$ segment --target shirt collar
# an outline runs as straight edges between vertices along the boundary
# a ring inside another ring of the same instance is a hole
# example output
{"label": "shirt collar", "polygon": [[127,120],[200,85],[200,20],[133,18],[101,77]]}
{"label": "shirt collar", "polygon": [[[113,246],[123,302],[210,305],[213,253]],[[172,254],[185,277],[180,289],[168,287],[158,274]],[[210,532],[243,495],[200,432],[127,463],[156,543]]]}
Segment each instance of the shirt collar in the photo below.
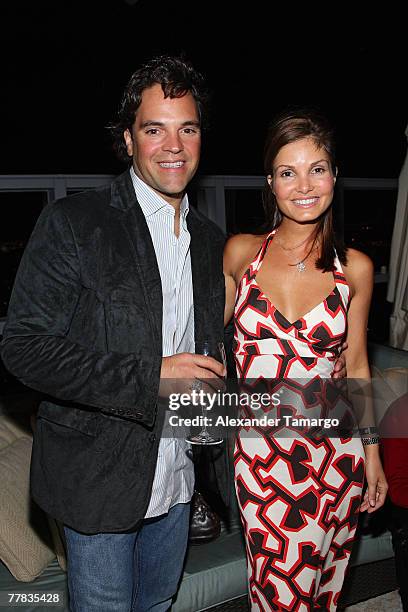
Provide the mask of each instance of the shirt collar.
{"label": "shirt collar", "polygon": [[[137,176],[132,166],[130,169],[130,174],[135,191],[137,199],[144,215],[147,218],[155,214],[160,210],[161,210],[167,214],[175,215],[175,210],[173,206],[167,202],[160,196],[149,186]],[[180,216],[184,221],[190,208],[189,207],[188,196],[185,194],[182,199],[180,206]]]}

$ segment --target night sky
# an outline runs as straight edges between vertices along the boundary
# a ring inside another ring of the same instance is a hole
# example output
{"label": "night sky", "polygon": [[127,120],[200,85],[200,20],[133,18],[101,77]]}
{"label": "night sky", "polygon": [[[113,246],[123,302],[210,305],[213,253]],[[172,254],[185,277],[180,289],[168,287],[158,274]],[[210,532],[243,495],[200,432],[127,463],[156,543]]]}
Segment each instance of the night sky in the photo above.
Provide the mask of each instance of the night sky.
{"label": "night sky", "polygon": [[406,17],[389,2],[373,10],[373,2],[362,8],[357,1],[348,7],[341,3],[305,3],[301,12],[295,3],[252,1],[245,7],[233,2],[159,2],[140,0],[132,6],[122,0],[51,2],[3,1],[0,13],[2,84],[1,105],[1,173],[118,173],[122,167],[115,161],[105,126],[113,117],[123,88],[132,72],[151,54],[183,51],[204,74],[213,93],[211,130],[205,135],[201,174],[262,174],[262,150],[266,126],[274,114],[289,104],[315,104],[333,121],[337,134],[340,174],[350,177],[398,177],[406,151],[405,127],[408,121],[406,86]]}

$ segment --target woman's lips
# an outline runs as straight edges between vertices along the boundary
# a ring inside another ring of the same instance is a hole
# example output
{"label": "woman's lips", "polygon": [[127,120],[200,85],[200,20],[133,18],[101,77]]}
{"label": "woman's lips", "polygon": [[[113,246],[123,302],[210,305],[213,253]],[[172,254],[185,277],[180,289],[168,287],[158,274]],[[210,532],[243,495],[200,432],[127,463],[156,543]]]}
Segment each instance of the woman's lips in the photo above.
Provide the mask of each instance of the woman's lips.
{"label": "woman's lips", "polygon": [[312,207],[318,202],[319,198],[320,197],[312,197],[314,198],[310,198],[296,199],[291,201],[296,205],[302,208],[308,208]]}

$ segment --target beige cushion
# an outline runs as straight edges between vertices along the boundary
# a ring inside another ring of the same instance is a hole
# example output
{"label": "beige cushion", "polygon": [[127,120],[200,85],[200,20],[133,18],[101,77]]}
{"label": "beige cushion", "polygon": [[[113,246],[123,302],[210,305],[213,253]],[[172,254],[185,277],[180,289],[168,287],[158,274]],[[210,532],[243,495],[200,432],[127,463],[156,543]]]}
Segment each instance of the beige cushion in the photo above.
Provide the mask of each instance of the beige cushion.
{"label": "beige cushion", "polygon": [[29,476],[32,441],[27,431],[20,428],[9,418],[0,416],[0,481],[1,485],[0,506],[0,558],[17,580],[28,582],[34,580],[47,566],[55,556],[49,541],[49,533],[44,515],[31,501],[29,491]]}
{"label": "beige cushion", "polygon": [[28,439],[31,439],[30,433],[24,428],[8,417],[4,416],[0,416],[0,451],[5,448],[18,439],[24,437]]}

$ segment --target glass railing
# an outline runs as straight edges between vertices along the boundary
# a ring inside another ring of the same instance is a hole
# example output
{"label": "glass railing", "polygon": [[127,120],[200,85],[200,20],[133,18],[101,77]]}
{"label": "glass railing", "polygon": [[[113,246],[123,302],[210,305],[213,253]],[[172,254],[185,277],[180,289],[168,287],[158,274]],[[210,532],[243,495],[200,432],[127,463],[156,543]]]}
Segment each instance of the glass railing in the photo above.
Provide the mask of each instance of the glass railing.
{"label": "glass railing", "polygon": [[[113,177],[109,175],[62,175],[0,175],[0,209],[1,213],[0,246],[0,334],[2,329],[12,286],[21,255],[41,209],[47,203],[77,192],[101,186],[110,182]],[[376,271],[375,280],[384,286],[388,278],[387,272],[398,187],[398,179],[365,178],[339,178],[336,185],[335,208],[337,230],[345,235],[346,243],[368,253],[374,261]],[[221,227],[228,235],[240,232],[251,232],[263,222],[262,193],[265,177],[259,176],[225,175],[208,175],[196,178],[191,185],[191,201],[198,209]]]}

